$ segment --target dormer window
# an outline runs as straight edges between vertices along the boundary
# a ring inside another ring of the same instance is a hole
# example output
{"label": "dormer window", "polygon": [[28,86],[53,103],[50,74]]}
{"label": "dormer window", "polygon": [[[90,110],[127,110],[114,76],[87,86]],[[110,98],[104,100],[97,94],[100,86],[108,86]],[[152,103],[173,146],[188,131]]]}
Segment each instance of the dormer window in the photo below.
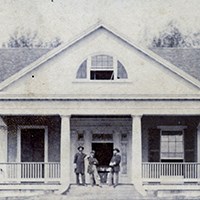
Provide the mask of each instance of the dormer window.
{"label": "dormer window", "polygon": [[107,55],[102,54],[98,55],[92,56],[85,60],[80,66],[77,72],[76,78],[78,79],[97,80],[108,80],[127,79],[128,77],[127,73],[125,69],[125,68],[120,61],[116,60],[114,57]]}

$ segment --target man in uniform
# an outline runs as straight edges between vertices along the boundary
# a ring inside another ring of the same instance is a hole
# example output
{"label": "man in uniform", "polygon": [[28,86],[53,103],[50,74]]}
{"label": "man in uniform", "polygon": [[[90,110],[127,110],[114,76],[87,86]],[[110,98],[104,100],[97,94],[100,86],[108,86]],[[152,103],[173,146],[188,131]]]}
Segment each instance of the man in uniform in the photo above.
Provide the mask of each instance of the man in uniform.
{"label": "man in uniform", "polygon": [[76,181],[77,185],[81,185],[80,182],[79,178],[79,174],[81,175],[82,183],[82,185],[85,185],[85,164],[84,160],[86,156],[87,155],[83,153],[84,147],[80,146],[76,149],[78,149],[78,152],[75,154],[74,159],[74,169],[76,170],[74,170],[76,174]]}
{"label": "man in uniform", "polygon": [[111,167],[111,178],[110,176],[111,180],[110,179],[109,183],[114,185],[112,186],[115,187],[118,185],[119,178],[120,164],[121,160],[121,156],[119,154],[120,150],[118,148],[114,148],[113,151],[113,155],[110,162],[109,166]]}

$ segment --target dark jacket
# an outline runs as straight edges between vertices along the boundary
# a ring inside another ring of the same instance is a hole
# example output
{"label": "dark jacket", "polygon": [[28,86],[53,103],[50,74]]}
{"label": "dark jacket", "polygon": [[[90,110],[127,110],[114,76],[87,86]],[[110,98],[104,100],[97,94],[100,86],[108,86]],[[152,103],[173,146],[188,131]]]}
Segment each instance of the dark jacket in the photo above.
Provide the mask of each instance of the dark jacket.
{"label": "dark jacket", "polygon": [[84,160],[86,156],[87,155],[83,153],[79,153],[79,152],[75,154],[74,159],[74,163],[76,164],[75,173],[82,173],[82,175],[85,171],[85,167]]}
{"label": "dark jacket", "polygon": [[113,156],[111,159],[109,166],[112,167],[112,172],[119,172],[120,170],[120,168],[121,156],[118,154],[114,155]]}

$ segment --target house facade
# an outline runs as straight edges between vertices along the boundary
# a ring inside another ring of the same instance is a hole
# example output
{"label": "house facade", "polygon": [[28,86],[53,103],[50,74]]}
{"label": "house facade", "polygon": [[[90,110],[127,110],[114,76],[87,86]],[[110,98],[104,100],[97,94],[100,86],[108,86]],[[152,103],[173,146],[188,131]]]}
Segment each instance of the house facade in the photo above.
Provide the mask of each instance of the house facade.
{"label": "house facade", "polygon": [[120,184],[133,184],[142,193],[146,191],[157,190],[199,190],[200,170],[200,81],[162,58],[150,50],[140,48],[112,28],[102,24],[98,24],[85,32],[71,42],[63,45],[46,53],[35,61],[21,69],[0,83],[0,135],[1,139],[0,172],[0,189],[30,189],[51,190],[63,193],[71,184],[75,183],[75,175],[73,171],[73,157],[79,145],[85,146],[84,153],[89,154],[92,149],[96,151],[96,155],[99,161],[98,168],[102,183],[106,183],[107,168],[111,157],[113,148],[118,147],[122,156],[120,178]]}

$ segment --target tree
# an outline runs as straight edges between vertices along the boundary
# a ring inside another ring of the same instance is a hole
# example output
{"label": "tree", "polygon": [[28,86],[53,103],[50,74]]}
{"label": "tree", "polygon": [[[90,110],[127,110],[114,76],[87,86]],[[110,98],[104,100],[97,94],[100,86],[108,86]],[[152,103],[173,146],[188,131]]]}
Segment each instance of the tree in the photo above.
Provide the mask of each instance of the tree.
{"label": "tree", "polygon": [[21,48],[19,47],[26,48],[54,48],[58,46],[62,43],[61,39],[58,37],[53,38],[51,41],[44,41],[39,37],[37,32],[35,31],[33,32],[29,31],[25,31],[22,29],[17,29],[10,37],[6,43],[5,41],[2,45],[2,47],[15,48]]}
{"label": "tree", "polygon": [[151,44],[151,47],[172,47],[170,48],[175,47],[184,47],[186,46],[185,35],[183,35],[177,27],[177,26],[174,25],[173,22],[170,22],[165,30],[160,33],[158,37],[154,37]]}

